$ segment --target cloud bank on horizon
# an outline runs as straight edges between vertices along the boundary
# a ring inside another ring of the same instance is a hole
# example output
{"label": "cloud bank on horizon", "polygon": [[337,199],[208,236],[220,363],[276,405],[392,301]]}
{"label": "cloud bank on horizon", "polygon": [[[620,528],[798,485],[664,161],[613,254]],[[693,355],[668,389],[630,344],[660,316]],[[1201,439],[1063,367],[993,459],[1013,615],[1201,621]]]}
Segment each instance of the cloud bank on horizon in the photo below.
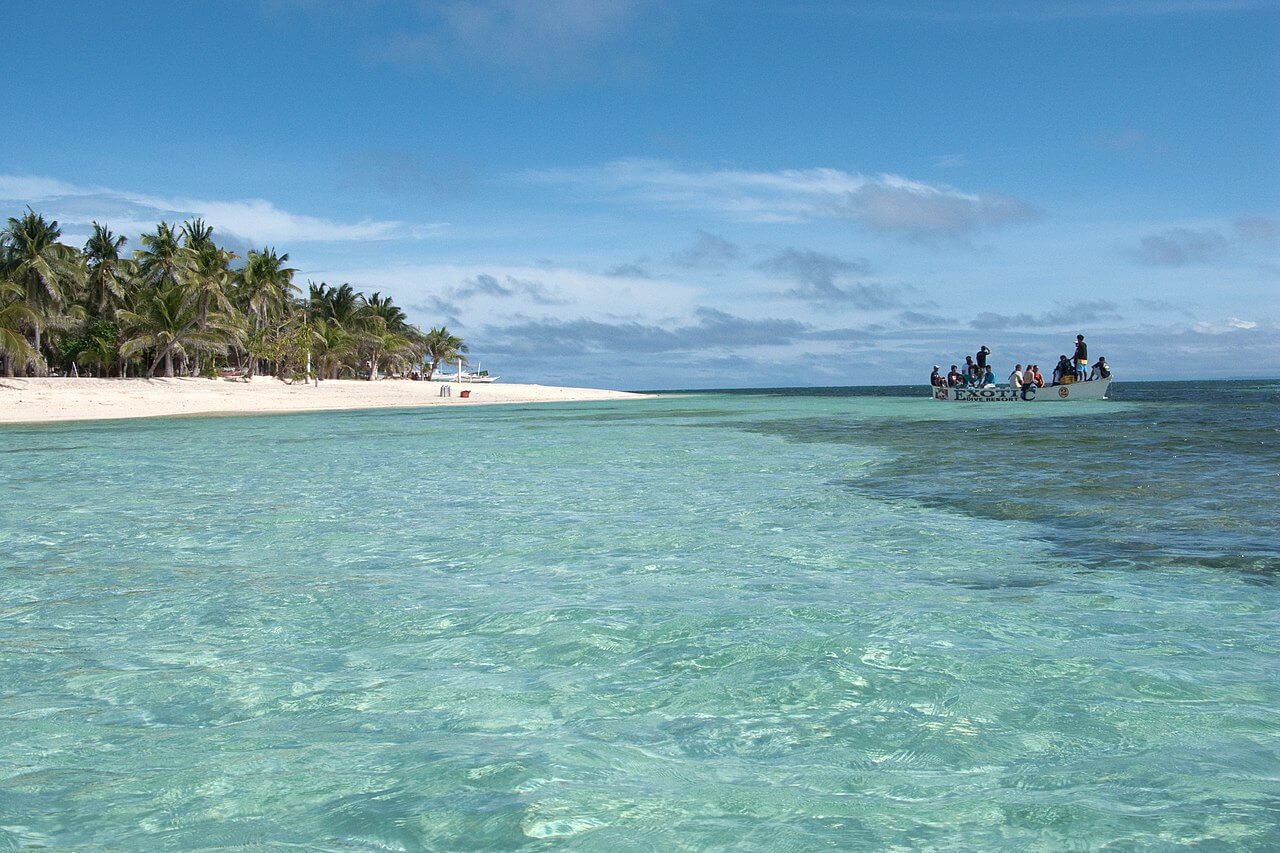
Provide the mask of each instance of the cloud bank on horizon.
{"label": "cloud bank on horizon", "polygon": [[[1052,361],[1078,331],[1126,377],[1280,375],[1280,120],[1266,107],[1280,91],[1280,76],[1267,48],[1280,29],[1276,4],[1244,1],[972,2],[940,14],[935,4],[855,3],[837,6],[707,4],[701,13],[643,0],[463,0],[439,3],[380,0],[358,16],[327,0],[273,0],[243,5],[251,33],[193,7],[146,26],[198,33],[223,50],[198,77],[213,104],[232,109],[249,92],[286,110],[288,130],[215,119],[127,52],[88,61],[64,50],[27,122],[0,159],[0,209],[14,216],[27,205],[60,220],[69,240],[82,240],[96,219],[133,238],[159,221],[203,216],[235,252],[269,244],[289,253],[302,278],[392,293],[419,324],[447,323],[469,340],[474,355],[511,379],[640,388],[911,382],[987,343],[1003,361]],[[92,85],[106,61],[124,93],[150,91],[174,111],[159,141],[116,112],[80,106],[84,122],[68,123],[55,93]],[[61,36],[35,18],[0,37],[0,61],[15,68],[64,39],[131,38],[129,16],[89,15]]]}

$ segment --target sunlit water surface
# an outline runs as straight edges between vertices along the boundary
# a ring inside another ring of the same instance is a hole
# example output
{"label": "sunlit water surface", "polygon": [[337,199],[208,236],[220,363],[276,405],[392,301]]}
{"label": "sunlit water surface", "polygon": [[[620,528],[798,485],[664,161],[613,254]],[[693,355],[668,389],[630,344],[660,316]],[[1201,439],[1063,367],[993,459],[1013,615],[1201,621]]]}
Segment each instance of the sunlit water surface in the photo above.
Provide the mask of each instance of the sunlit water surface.
{"label": "sunlit water surface", "polygon": [[164,420],[0,429],[0,847],[185,848],[248,844],[333,848],[832,849],[891,846],[1044,849],[1192,845],[1268,849],[1280,841],[1280,385],[1116,385],[1114,401],[1020,408],[936,403],[895,390],[686,395],[628,403]]}

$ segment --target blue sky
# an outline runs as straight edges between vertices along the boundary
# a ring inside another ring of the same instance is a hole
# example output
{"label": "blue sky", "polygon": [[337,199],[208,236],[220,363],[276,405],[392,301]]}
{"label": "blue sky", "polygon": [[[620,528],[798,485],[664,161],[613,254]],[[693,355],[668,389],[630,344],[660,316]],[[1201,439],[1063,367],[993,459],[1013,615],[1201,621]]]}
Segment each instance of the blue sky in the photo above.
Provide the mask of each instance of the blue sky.
{"label": "blue sky", "polygon": [[470,341],[474,359],[514,380],[642,388],[911,382],[987,343],[998,366],[1031,360],[1051,365],[1078,331],[1125,376],[1280,376],[1280,6],[1273,0],[1024,0],[1020,2],[645,2],[641,0],[373,0],[356,6],[331,0],[247,0],[214,4],[98,3],[61,9],[11,3],[0,39],[0,60],[9,96],[0,117],[0,208],[15,216],[26,204],[57,218],[77,241],[95,218],[132,237],[159,219],[204,215],[237,251],[268,244],[289,252],[299,278],[390,292],[421,325],[447,323]]}

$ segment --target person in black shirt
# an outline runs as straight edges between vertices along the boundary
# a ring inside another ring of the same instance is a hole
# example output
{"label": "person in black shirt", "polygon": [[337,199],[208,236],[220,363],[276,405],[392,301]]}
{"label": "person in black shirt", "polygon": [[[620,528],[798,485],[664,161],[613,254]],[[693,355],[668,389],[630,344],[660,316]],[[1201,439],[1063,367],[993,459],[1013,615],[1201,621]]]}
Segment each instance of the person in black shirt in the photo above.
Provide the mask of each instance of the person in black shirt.
{"label": "person in black shirt", "polygon": [[940,367],[934,364],[930,379],[931,385],[935,387],[941,387],[945,384],[940,373]]}
{"label": "person in black shirt", "polygon": [[1098,362],[1093,365],[1090,379],[1100,378],[1101,379],[1108,379],[1111,375],[1110,369],[1106,362],[1105,357],[1100,357]]}
{"label": "person in black shirt", "polygon": [[976,362],[980,373],[984,374],[988,364],[987,357],[991,352],[986,345],[982,345],[978,352],[976,354]]}
{"label": "person in black shirt", "polygon": [[1078,382],[1086,379],[1089,365],[1087,347],[1083,335],[1077,335],[1073,359],[1075,367],[1075,377]]}
{"label": "person in black shirt", "polygon": [[1055,385],[1061,384],[1067,375],[1074,373],[1073,366],[1064,353],[1059,360],[1053,371],[1052,384]]}

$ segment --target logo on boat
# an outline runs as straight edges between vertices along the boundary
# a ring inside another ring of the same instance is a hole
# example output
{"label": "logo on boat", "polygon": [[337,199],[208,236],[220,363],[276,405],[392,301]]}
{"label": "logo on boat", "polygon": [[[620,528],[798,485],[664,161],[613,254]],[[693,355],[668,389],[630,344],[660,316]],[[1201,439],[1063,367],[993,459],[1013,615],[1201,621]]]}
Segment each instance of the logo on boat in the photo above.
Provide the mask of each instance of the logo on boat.
{"label": "logo on boat", "polygon": [[1058,394],[1062,398],[1066,398],[1069,394],[1069,390],[1065,385],[1059,388]]}
{"label": "logo on boat", "polygon": [[981,389],[955,389],[955,401],[982,402],[1010,402],[1022,400],[1034,400],[1034,393],[1029,393],[1028,397],[1022,398],[1020,389],[1004,388],[983,388]]}

